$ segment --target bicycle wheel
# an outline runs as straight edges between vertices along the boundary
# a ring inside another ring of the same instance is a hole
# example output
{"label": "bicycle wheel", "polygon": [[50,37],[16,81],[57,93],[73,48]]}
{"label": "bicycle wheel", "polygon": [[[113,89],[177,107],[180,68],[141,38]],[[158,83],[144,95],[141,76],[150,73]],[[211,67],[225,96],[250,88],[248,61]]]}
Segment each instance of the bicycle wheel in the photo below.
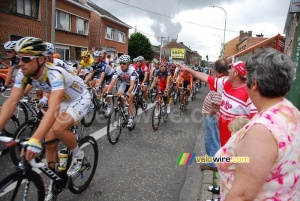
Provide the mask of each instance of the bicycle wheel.
{"label": "bicycle wheel", "polygon": [[79,147],[83,150],[85,154],[82,166],[77,176],[73,177],[68,188],[72,193],[77,194],[81,193],[86,190],[92,180],[96,170],[98,161],[98,150],[97,141],[91,136],[86,136],[79,141]]}
{"label": "bicycle wheel", "polygon": [[96,105],[95,100],[93,97],[92,102],[88,110],[88,112],[83,118],[81,121],[82,125],[86,126],[84,127],[89,127],[93,122],[95,118],[96,114]]}
{"label": "bicycle wheel", "polygon": [[39,121],[35,119],[31,119],[27,121],[20,125],[16,132],[14,133],[13,138],[14,140],[19,142],[18,145],[10,147],[10,155],[13,163],[14,163],[17,167],[20,160],[21,143],[25,141],[28,141],[37,128],[39,124]]}
{"label": "bicycle wheel", "polygon": [[168,106],[164,105],[162,107],[162,113],[163,121],[166,122],[168,118],[167,107]]}
{"label": "bicycle wheel", "polygon": [[15,116],[18,120],[20,124],[21,124],[28,120],[29,119],[28,114],[27,107],[26,109],[25,103],[19,102],[16,109],[14,113]]}
{"label": "bicycle wheel", "polygon": [[150,96],[152,97],[150,98],[152,103],[154,103],[154,102],[156,98],[156,90],[158,89],[154,88],[153,91]]}
{"label": "bicycle wheel", "polygon": [[[17,118],[13,115],[8,122],[7,122],[2,131],[0,131],[0,136],[13,137],[13,135],[16,131],[19,126],[19,123]],[[4,155],[5,154],[9,151],[9,147],[7,147],[2,141],[0,144],[0,156]]]}
{"label": "bicycle wheel", "polygon": [[0,200],[29,200],[44,201],[45,197],[45,189],[44,184],[41,177],[35,172],[31,170],[26,171],[26,175],[23,175],[23,170],[17,170],[0,181]]}
{"label": "bicycle wheel", "polygon": [[122,119],[121,112],[120,110],[115,108],[109,117],[107,127],[107,136],[110,143],[114,145],[115,144],[117,143],[121,134],[122,130]]}
{"label": "bicycle wheel", "polygon": [[160,124],[161,114],[161,110],[159,102],[158,104],[157,102],[153,109],[152,116],[152,127],[154,131],[158,130]]}

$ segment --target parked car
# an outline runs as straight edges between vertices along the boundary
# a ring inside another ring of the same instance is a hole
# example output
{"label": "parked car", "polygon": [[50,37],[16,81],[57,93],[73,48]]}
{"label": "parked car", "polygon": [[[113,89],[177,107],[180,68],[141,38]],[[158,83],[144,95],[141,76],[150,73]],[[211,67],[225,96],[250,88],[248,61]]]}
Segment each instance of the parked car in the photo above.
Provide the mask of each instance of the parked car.
{"label": "parked car", "polygon": [[[0,86],[4,85],[7,75],[8,71],[9,73],[10,67],[10,66],[0,61]],[[13,83],[13,82],[12,78],[9,82],[9,84]]]}

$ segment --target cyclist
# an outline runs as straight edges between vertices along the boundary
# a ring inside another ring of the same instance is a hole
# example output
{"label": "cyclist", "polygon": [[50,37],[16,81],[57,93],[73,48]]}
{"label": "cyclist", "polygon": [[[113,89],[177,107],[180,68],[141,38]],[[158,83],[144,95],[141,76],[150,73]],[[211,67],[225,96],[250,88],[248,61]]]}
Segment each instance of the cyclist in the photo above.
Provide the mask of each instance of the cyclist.
{"label": "cyclist", "polygon": [[184,72],[181,72],[180,76],[177,82],[177,87],[179,87],[182,83],[184,89],[185,88],[189,88],[188,92],[187,90],[188,101],[189,103],[191,94],[190,92],[192,91],[193,83],[193,76],[189,73],[186,71],[182,71]]}
{"label": "cyclist", "polygon": [[158,72],[154,75],[154,79],[150,88],[150,93],[156,85],[156,84],[159,80],[159,88],[158,86],[159,92],[165,91],[164,92],[167,97],[167,112],[169,115],[170,111],[170,103],[169,105],[170,99],[170,89],[169,91],[171,80],[171,75],[169,71],[167,69],[167,63],[162,61],[160,64],[160,68]]}
{"label": "cyclist", "polygon": [[153,60],[153,66],[151,70],[149,78],[150,78],[150,82],[153,80],[154,76],[159,70],[159,62],[155,57]]}
{"label": "cyclist", "polygon": [[[116,70],[113,75],[112,80],[107,90],[108,93],[112,93],[111,92],[115,84],[117,79],[121,79],[121,83],[117,93],[119,95],[126,95],[127,97],[127,101],[129,105],[129,118],[127,126],[131,128],[134,127],[134,105],[133,100],[138,86],[139,76],[134,67],[130,65],[130,56],[128,55],[123,55],[119,57],[119,60],[120,66],[116,68]],[[108,94],[104,94],[104,98],[106,95]]]}
{"label": "cyclist", "polygon": [[90,65],[92,65],[94,61],[93,58],[90,58],[90,53],[87,51],[82,51],[81,54],[82,59],[78,67],[76,74],[79,75],[82,68],[87,68],[92,66]]}
{"label": "cyclist", "polygon": [[16,45],[16,41],[9,41],[5,43],[4,46],[6,53],[10,59],[10,67],[9,71],[6,76],[6,79],[4,84],[5,85],[0,87],[0,92],[2,93],[6,90],[8,85],[9,85],[9,81],[10,81],[13,75],[14,70],[19,68],[19,64],[18,66],[19,61],[17,57],[16,58],[16,53],[14,49],[15,45]]}
{"label": "cyclist", "polygon": [[[104,63],[103,58],[104,56],[103,51],[94,51],[93,54],[94,62],[92,65],[93,71],[91,72],[90,73],[85,80],[85,83],[88,83],[92,78],[92,86],[93,86],[98,90],[100,86],[105,83],[105,85],[102,91],[104,93],[108,92],[107,91],[107,88],[111,81],[114,70],[105,62]],[[112,108],[111,104],[110,103],[110,99],[106,97],[106,101],[108,104],[107,110],[105,116],[108,117]]]}
{"label": "cyclist", "polygon": [[143,92],[144,97],[143,102],[144,107],[146,108],[148,106],[147,101],[148,98],[147,93],[147,84],[149,72],[149,70],[147,66],[144,62],[144,58],[143,56],[139,56],[136,58],[137,62],[135,66],[134,64],[134,67],[136,71],[139,75],[139,81],[141,89]]}
{"label": "cyclist", "polygon": [[[78,78],[60,67],[56,67],[52,64],[46,63],[46,59],[43,54],[46,49],[46,44],[41,39],[32,37],[24,37],[17,41],[15,49],[18,55],[20,68],[16,77],[15,82],[10,95],[1,108],[0,113],[0,130],[2,130],[4,125],[8,121],[22,96],[23,91],[27,83],[31,82],[34,87],[40,89],[49,94],[48,109],[37,129],[26,143],[28,146],[25,158],[29,160],[33,158],[42,151],[41,140],[45,137],[46,141],[52,140],[58,138],[72,151],[72,163],[66,174],[71,177],[78,173],[81,168],[84,152],[79,148],[74,135],[68,130],[70,126],[77,122],[87,114],[91,101],[90,95]],[[58,161],[57,142],[46,146],[46,157],[49,167],[53,169]],[[46,198],[51,198],[52,194],[48,194]],[[52,184],[49,189],[51,190]]]}

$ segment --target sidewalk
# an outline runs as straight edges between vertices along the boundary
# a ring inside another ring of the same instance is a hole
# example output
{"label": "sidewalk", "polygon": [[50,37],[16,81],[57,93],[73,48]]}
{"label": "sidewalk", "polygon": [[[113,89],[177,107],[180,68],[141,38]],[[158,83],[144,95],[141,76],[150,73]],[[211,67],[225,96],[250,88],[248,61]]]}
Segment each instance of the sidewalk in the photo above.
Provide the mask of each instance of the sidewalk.
{"label": "sidewalk", "polygon": [[[219,195],[214,195],[208,191],[207,192],[208,186],[213,185],[219,186],[219,176],[217,171],[205,170],[201,172],[200,164],[195,161],[188,167],[186,174],[186,178],[183,186],[181,191],[179,201],[205,201],[209,199],[214,199],[219,198]],[[205,129],[205,122],[203,118],[195,130],[198,134],[193,153],[196,153],[196,156],[204,156],[206,152],[205,149],[204,139]],[[202,108],[202,104],[201,102],[200,108]]]}

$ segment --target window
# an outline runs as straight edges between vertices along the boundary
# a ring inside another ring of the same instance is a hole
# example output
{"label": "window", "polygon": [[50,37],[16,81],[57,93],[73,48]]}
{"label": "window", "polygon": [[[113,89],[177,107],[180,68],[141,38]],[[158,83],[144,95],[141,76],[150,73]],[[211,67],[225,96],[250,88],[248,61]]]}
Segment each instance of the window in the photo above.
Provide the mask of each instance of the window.
{"label": "window", "polygon": [[125,33],[120,31],[119,32],[119,42],[125,43]]}
{"label": "window", "polygon": [[66,13],[62,11],[56,10],[56,23],[55,28],[63,30],[70,31],[71,29],[70,24],[71,26],[71,18],[70,14]]}
{"label": "window", "polygon": [[81,34],[88,35],[88,21],[80,18],[77,18],[77,33]]}
{"label": "window", "polygon": [[60,54],[61,58],[61,60],[65,60],[66,61],[70,60],[70,48],[68,46],[56,45],[55,48],[55,53],[56,53]]}
{"label": "window", "polygon": [[34,18],[38,19],[39,10],[39,6],[40,0],[13,0],[2,3],[0,10],[5,10],[7,11],[24,15]]}
{"label": "window", "polygon": [[114,40],[114,29],[110,27],[104,27],[106,28],[105,31],[105,38],[107,39]]}

